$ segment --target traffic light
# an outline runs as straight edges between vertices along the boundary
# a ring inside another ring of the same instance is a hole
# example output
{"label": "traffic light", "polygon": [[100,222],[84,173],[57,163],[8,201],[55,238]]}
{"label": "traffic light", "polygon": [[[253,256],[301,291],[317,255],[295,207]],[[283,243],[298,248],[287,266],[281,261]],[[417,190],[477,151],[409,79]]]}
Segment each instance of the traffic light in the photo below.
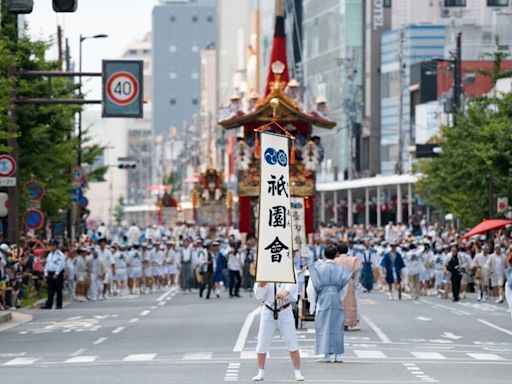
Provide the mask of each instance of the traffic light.
{"label": "traffic light", "polygon": [[78,4],[78,0],[53,0],[53,10],[56,12],[75,12],[77,9]]}
{"label": "traffic light", "polygon": [[137,166],[137,159],[133,157],[121,157],[117,159],[118,161],[118,169],[122,169],[129,170],[135,169]]}
{"label": "traffic light", "polygon": [[34,1],[32,0],[8,0],[7,3],[7,8],[10,13],[17,14],[27,14],[31,13],[33,9]]}
{"label": "traffic light", "polygon": [[125,170],[135,169],[137,167],[136,163],[126,162],[124,163],[119,163],[118,166],[119,169],[127,169]]}

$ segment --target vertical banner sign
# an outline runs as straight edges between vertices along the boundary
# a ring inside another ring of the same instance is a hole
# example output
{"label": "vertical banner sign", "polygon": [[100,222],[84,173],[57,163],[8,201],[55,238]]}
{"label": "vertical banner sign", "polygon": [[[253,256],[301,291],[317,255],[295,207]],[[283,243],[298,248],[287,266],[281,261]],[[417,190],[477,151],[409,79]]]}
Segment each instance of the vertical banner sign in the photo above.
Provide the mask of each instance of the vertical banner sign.
{"label": "vertical banner sign", "polygon": [[292,239],[293,251],[307,251],[307,242],[305,224],[305,212],[304,197],[291,197],[291,213],[292,235],[293,233]]}
{"label": "vertical banner sign", "polygon": [[289,158],[289,139],[284,136],[267,133],[261,133],[261,160],[260,195],[258,230],[258,250],[256,276],[256,281],[264,282],[296,283],[295,278],[292,245],[292,230],[290,212]]}
{"label": "vertical banner sign", "polygon": [[131,60],[103,60],[103,66],[102,79],[103,85],[103,117],[142,118],[143,114],[143,61]]}

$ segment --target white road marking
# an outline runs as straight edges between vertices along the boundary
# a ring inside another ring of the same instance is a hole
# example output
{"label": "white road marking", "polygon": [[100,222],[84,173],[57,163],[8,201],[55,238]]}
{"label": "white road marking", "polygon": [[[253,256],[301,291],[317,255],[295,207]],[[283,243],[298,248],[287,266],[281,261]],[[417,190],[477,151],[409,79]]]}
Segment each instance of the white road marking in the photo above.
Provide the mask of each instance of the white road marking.
{"label": "white road marking", "polygon": [[98,357],[99,356],[75,356],[63,362],[66,363],[91,363],[95,361]]}
{"label": "white road marking", "polygon": [[70,356],[75,357],[80,355],[86,351],[86,349],[82,348],[80,349],[79,349],[71,354],[70,355]]}
{"label": "white road marking", "polygon": [[100,338],[93,343],[94,345],[98,345],[103,343],[104,342],[109,338],[106,337],[102,337]]}
{"label": "white road marking", "polygon": [[495,354],[474,353],[473,353],[467,353],[467,355],[477,360],[492,361],[498,361],[505,360],[505,359]]}
{"label": "white road marking", "polygon": [[443,355],[437,352],[411,352],[411,354],[415,357],[419,359],[432,360],[439,360],[446,359]]}
{"label": "white road marking", "polygon": [[163,306],[167,303],[165,301],[161,301],[163,302],[158,303],[158,306]]}
{"label": "white road marking", "polygon": [[197,353],[188,353],[183,356],[183,360],[208,360],[212,358],[212,353],[210,352],[201,352]]}
{"label": "white road marking", "polygon": [[131,354],[124,358],[123,361],[129,362],[133,362],[150,361],[154,359],[157,355],[158,354]]}
{"label": "white road marking", "polygon": [[233,349],[233,352],[242,352],[250,330],[253,321],[255,316],[260,313],[261,309],[261,307],[259,307],[254,310],[248,314],[243,325],[241,329],[235,345]]}
{"label": "white road marking", "polygon": [[463,336],[458,336],[450,332],[444,332],[442,336],[442,337],[451,339],[456,340],[463,338],[461,337]]}
{"label": "white road marking", "polygon": [[512,331],[507,330],[485,320],[481,319],[476,319],[480,322],[490,327],[512,336]]}
{"label": "white road marking", "polygon": [[145,316],[149,314],[150,312],[149,310],[145,310],[140,313],[141,316]]}
{"label": "white road marking", "polygon": [[156,306],[151,306],[150,309],[155,309],[158,307]]}
{"label": "white road marking", "polygon": [[0,354],[0,358],[18,357],[21,357],[26,355],[26,352],[23,352],[19,353],[8,353]]}
{"label": "white road marking", "polygon": [[134,318],[130,320],[129,323],[135,323],[139,321],[139,319],[138,318]]}
{"label": "white road marking", "polygon": [[414,319],[421,321],[430,321],[433,319],[421,316],[418,317],[417,317]]}
{"label": "white road marking", "polygon": [[67,321],[71,321],[76,320],[83,318],[83,316],[74,316],[76,317],[71,317],[66,319]]}
{"label": "white road marking", "polygon": [[125,327],[121,326],[117,328],[112,331],[113,334],[115,334],[119,333],[125,329]]}
{"label": "white road marking", "polygon": [[41,358],[35,358],[19,357],[21,358],[16,358],[8,361],[3,364],[5,366],[24,365],[29,365],[33,364]]}
{"label": "white road marking", "polygon": [[168,295],[169,296],[172,292],[173,291],[170,291],[166,292],[157,298],[157,302],[160,302],[166,299]]}
{"label": "white road marking", "polygon": [[19,333],[20,335],[24,335],[28,333],[28,331],[20,331]]}
{"label": "white road marking", "polygon": [[384,359],[388,357],[381,351],[379,350],[354,350],[353,352],[358,356],[356,357],[365,358],[380,359]]}
{"label": "white road marking", "polygon": [[361,316],[365,321],[372,329],[377,335],[381,340],[382,342],[387,344],[392,342],[377,325],[366,316],[362,315]]}
{"label": "white road marking", "polygon": [[[246,360],[249,359],[256,359],[257,355],[256,351],[241,351],[240,354],[240,359]],[[267,353],[267,357],[268,359],[268,355]]]}

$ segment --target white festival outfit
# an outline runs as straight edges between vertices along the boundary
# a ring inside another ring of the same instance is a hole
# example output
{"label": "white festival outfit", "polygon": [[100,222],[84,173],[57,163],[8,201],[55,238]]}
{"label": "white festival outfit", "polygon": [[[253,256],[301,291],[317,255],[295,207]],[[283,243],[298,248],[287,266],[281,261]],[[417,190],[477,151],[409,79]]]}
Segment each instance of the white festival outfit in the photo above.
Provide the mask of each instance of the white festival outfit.
{"label": "white festival outfit", "polygon": [[[261,315],[256,352],[260,354],[269,352],[270,345],[274,333],[277,327],[281,336],[284,340],[290,352],[298,351],[298,347],[296,335],[295,322],[293,315],[291,303],[297,301],[298,288],[296,284],[273,283],[268,283],[263,289],[257,282],[254,287],[254,294],[255,298],[263,303],[261,310]],[[276,284],[277,294],[284,291],[288,291],[288,295],[282,300],[277,301],[278,314],[277,321],[274,317],[274,284]]]}
{"label": "white festival outfit", "polygon": [[142,258],[141,253],[140,251],[136,249],[132,249],[128,254],[128,277],[134,279],[132,278],[139,279],[137,278],[142,278]]}
{"label": "white festival outfit", "polygon": [[114,255],[114,259],[115,273],[114,280],[117,281],[126,281],[128,277],[127,268],[127,262],[128,262],[126,253],[123,251],[117,251]]}

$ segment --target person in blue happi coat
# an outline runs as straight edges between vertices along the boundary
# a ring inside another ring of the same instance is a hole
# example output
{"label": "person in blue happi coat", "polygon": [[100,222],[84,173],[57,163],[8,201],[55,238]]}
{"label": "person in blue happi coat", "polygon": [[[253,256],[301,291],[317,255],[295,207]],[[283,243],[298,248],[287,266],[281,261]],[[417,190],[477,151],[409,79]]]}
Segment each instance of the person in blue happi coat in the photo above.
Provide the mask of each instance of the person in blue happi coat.
{"label": "person in blue happi coat", "polygon": [[335,246],[328,246],[324,251],[325,261],[313,264],[309,267],[310,273],[307,290],[310,307],[310,313],[315,315],[315,329],[316,333],[315,354],[324,356],[319,362],[342,362],[342,355],[344,352],[344,311],[342,302],[346,289],[352,275],[352,271],[348,268],[337,264],[334,260],[337,255],[337,250]]}
{"label": "person in blue happi coat", "polygon": [[390,245],[392,250],[386,252],[381,262],[381,266],[385,269],[386,277],[386,281],[389,287],[390,299],[394,299],[393,286],[395,286],[398,293],[398,299],[401,299],[401,271],[406,266],[401,255],[397,250],[397,245],[394,241]]}

